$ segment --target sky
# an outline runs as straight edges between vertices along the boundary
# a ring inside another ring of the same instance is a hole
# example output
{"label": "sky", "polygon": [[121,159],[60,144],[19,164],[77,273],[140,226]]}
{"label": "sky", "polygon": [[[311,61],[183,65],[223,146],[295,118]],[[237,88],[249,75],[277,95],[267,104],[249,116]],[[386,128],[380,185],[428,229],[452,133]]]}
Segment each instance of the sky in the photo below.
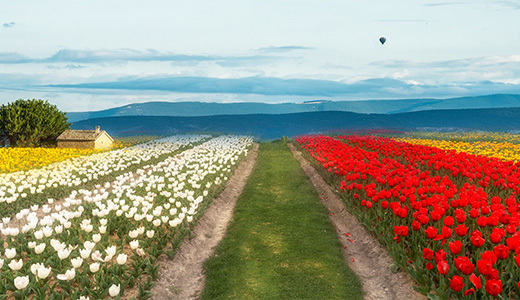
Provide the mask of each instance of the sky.
{"label": "sky", "polygon": [[[121,0],[48,0],[44,1],[4,0],[0,2],[0,105],[20,99],[44,98],[64,111],[90,111],[149,101],[262,102],[270,103],[299,102],[319,99],[342,100],[445,98],[503,93],[520,94],[520,1],[470,0],[453,1],[389,0],[331,0],[325,1],[297,0],[151,0],[147,1]],[[379,42],[381,36],[386,38],[384,45]]]}

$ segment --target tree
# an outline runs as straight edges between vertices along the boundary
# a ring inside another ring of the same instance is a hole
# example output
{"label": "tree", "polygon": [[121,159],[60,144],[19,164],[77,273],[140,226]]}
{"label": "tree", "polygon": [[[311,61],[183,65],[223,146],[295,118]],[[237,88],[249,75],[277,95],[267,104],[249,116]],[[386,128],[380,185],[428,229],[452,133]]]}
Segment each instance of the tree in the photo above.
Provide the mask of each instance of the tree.
{"label": "tree", "polygon": [[60,111],[56,106],[49,103],[45,100],[35,99],[30,100],[18,99],[17,101],[0,106],[0,140],[6,141],[12,146],[32,147],[50,144],[54,142],[57,136],[70,127],[70,123],[67,122],[66,114]]}

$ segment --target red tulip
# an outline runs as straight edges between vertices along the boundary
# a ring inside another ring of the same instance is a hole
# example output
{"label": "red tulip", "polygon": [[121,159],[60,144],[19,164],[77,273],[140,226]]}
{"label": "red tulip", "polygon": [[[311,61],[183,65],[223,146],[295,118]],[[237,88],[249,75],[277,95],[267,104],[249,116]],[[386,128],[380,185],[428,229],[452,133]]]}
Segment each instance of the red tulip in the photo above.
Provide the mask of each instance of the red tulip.
{"label": "red tulip", "polygon": [[437,229],[431,226],[429,226],[425,231],[426,235],[428,239],[432,239],[436,237],[437,235]]}
{"label": "red tulip", "polygon": [[476,290],[479,290],[481,287],[481,278],[479,275],[478,278],[475,274],[471,274],[469,278],[473,285],[475,286]]}
{"label": "red tulip", "polygon": [[449,248],[452,253],[452,254],[457,255],[461,252],[462,247],[462,243],[458,240],[451,242],[449,242]]}
{"label": "red tulip", "polygon": [[474,235],[470,238],[473,245],[474,246],[478,248],[479,248],[485,243],[485,239],[483,239],[481,235]]}
{"label": "red tulip", "polygon": [[445,276],[448,272],[449,270],[449,266],[448,262],[443,260],[444,261],[439,261],[437,264],[437,269],[439,273],[440,274]]}
{"label": "red tulip", "polygon": [[468,231],[468,228],[463,224],[458,225],[455,229],[455,233],[459,236],[462,237],[466,235]]}
{"label": "red tulip", "polygon": [[502,292],[502,282],[499,280],[493,279],[489,279],[491,280],[487,280],[485,286],[486,292],[492,296],[496,296]]}
{"label": "red tulip", "polygon": [[497,262],[497,255],[492,251],[485,251],[481,253],[481,258],[485,260],[489,260],[493,265]]}
{"label": "red tulip", "polygon": [[464,296],[467,296],[472,294],[476,291],[472,288],[469,289],[464,292]]}
{"label": "red tulip", "polygon": [[492,274],[493,264],[491,261],[483,259],[477,261],[477,266],[479,273],[485,276]]}
{"label": "red tulip", "polygon": [[427,260],[432,260],[434,255],[434,251],[428,248],[423,248],[423,258]]}
{"label": "red tulip", "polygon": [[468,257],[464,256],[458,256],[460,257],[456,257],[454,261],[455,263],[455,267],[465,275],[469,275],[472,274],[475,268],[475,265],[470,261]]}
{"label": "red tulip", "polygon": [[494,252],[498,259],[499,259],[503,260],[507,258],[509,253],[509,248],[506,246],[502,244],[498,245],[493,248]]}
{"label": "red tulip", "polygon": [[464,286],[463,279],[462,277],[454,275],[450,280],[450,287],[453,291],[458,292],[462,290]]}

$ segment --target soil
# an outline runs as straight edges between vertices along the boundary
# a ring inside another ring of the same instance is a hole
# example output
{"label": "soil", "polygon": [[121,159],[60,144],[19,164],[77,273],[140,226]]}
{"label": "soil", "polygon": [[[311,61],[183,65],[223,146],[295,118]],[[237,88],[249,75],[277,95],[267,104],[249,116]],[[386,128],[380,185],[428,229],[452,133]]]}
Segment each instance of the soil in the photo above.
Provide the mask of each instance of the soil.
{"label": "soil", "polygon": [[242,161],[228,182],[227,186],[206,211],[193,230],[194,237],[182,243],[173,260],[168,259],[166,255],[160,256],[157,261],[160,265],[159,276],[152,291],[153,299],[198,299],[205,285],[204,266],[204,261],[213,254],[216,247],[224,236],[228,225],[233,215],[235,204],[243,189],[255,164],[259,145],[255,144],[246,159]]}
{"label": "soil", "polygon": [[320,196],[322,202],[329,210],[330,218],[337,230],[337,235],[343,246],[343,254],[349,266],[359,277],[362,283],[366,300],[386,299],[407,299],[416,300],[427,299],[427,297],[419,293],[413,289],[414,283],[413,279],[406,273],[402,271],[394,274],[389,267],[394,262],[381,245],[365,228],[354,216],[348,213],[342,201],[337,194],[332,191],[330,187],[323,179],[313,167],[292,144],[288,144],[295,158],[299,161],[302,168],[308,176]]}

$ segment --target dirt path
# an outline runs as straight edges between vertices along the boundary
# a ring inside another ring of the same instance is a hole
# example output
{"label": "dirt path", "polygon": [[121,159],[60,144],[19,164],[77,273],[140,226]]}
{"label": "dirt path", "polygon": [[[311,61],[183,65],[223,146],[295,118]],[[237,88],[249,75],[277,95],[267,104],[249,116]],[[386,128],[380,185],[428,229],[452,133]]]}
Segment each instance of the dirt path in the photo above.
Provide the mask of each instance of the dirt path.
{"label": "dirt path", "polygon": [[411,277],[407,273],[401,272],[395,274],[391,272],[389,266],[394,261],[390,258],[385,250],[379,243],[358,221],[354,216],[347,212],[342,200],[332,191],[330,187],[322,178],[313,167],[292,144],[288,144],[295,158],[299,161],[302,168],[308,176],[315,187],[323,204],[330,210],[330,217],[337,230],[338,238],[344,247],[343,253],[345,258],[352,270],[358,274],[363,285],[363,289],[365,293],[365,299],[370,300],[382,299],[386,300],[393,299],[406,300],[404,299],[417,300],[427,299],[425,296],[412,289],[414,283]]}
{"label": "dirt path", "polygon": [[205,260],[213,254],[216,247],[225,234],[228,225],[233,215],[233,211],[237,200],[243,189],[255,164],[259,145],[255,143],[253,148],[250,152],[245,160],[241,162],[234,174],[230,179],[226,187],[217,199],[215,199],[193,230],[195,237],[190,240],[184,240],[174,259],[170,261],[164,254],[157,259],[160,264],[159,278],[151,292],[153,296],[152,299],[195,299],[199,297],[205,284],[205,277],[203,271],[203,267]]}

